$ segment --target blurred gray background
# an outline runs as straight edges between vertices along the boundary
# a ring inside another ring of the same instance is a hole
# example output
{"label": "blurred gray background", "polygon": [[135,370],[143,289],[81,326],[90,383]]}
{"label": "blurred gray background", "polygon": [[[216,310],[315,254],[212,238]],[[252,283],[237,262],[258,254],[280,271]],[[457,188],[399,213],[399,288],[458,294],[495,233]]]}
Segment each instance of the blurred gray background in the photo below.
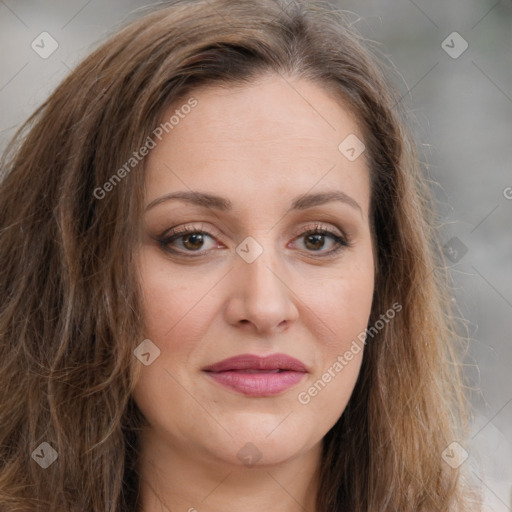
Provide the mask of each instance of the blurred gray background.
{"label": "blurred gray background", "polygon": [[[354,26],[366,37],[378,42],[381,51],[391,59],[402,78],[393,78],[413,116],[413,128],[427,173],[438,185],[435,190],[443,222],[440,233],[451,268],[455,285],[454,292],[471,339],[471,348],[466,361],[469,383],[480,391],[472,394],[475,412],[471,443],[462,448],[470,455],[465,463],[486,494],[487,511],[512,511],[512,262],[512,0],[342,0],[331,2],[340,9],[348,11]],[[76,64],[138,9],[158,2],[79,0],[0,0],[0,150],[4,149],[15,130],[48,95]]]}

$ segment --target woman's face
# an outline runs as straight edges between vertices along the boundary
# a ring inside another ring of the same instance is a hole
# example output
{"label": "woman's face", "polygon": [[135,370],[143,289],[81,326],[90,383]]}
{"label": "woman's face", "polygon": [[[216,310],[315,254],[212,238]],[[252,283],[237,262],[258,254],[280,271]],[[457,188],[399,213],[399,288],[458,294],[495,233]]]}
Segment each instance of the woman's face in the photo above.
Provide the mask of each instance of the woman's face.
{"label": "woman's face", "polygon": [[188,100],[175,105],[164,115],[167,121],[178,109],[179,119],[149,153],[147,164],[145,236],[139,255],[144,302],[145,335],[160,351],[159,357],[150,349],[133,397],[151,425],[147,435],[164,450],[202,460],[236,464],[276,464],[319,448],[322,438],[341,416],[354,388],[362,360],[361,333],[367,328],[374,286],[374,265],[369,219],[369,174],[364,152],[356,158],[362,136],[353,117],[330,95],[310,81],[268,75],[252,85],[234,88],[207,87],[193,92],[194,108],[181,108]]}

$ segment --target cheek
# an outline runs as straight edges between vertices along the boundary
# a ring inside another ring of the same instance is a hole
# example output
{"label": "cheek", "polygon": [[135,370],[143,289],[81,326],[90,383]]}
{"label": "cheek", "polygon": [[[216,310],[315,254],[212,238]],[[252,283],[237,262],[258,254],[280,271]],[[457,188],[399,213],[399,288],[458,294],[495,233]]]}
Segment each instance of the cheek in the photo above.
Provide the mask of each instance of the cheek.
{"label": "cheek", "polygon": [[188,268],[186,274],[178,271],[158,254],[154,254],[151,249],[144,249],[139,258],[143,302],[144,336],[156,344],[161,353],[150,366],[143,366],[141,375],[134,389],[133,396],[141,411],[154,427],[161,428],[184,440],[184,430],[189,433],[190,425],[186,429],[180,429],[180,422],[175,419],[176,411],[186,411],[190,406],[190,395],[183,389],[192,389],[191,376],[187,370],[202,339],[212,322],[215,309],[211,291],[216,281],[206,272],[195,272],[193,268]]}
{"label": "cheek", "polygon": [[145,323],[145,335],[164,349],[169,339],[195,339],[206,329],[211,319],[208,313],[208,292],[214,288],[216,281],[211,273],[188,268],[186,273],[177,271],[149,251],[141,256],[141,282],[143,293],[143,315]]}
{"label": "cheek", "polygon": [[332,279],[328,286],[322,287],[322,292],[317,296],[312,308],[325,322],[328,334],[326,341],[338,345],[361,330],[365,328],[370,314],[373,295],[373,280],[368,277],[362,279],[353,274],[352,276],[338,279]]}
{"label": "cheek", "polygon": [[360,372],[364,351],[365,333],[371,311],[373,292],[373,281],[372,274],[366,274],[365,279],[355,273],[352,277],[331,283],[331,287],[324,288],[325,294],[316,306],[317,311],[322,312],[322,324],[327,327],[322,330],[323,336],[317,336],[316,344],[321,362],[307,381],[296,393],[297,405],[308,418],[315,418],[316,424],[326,431],[332,427],[343,413],[353,391]]}
{"label": "cheek", "polygon": [[347,263],[342,272],[323,283],[321,287],[321,293],[310,294],[308,305],[320,321],[322,335],[317,337],[317,346],[321,356],[321,363],[316,369],[314,375],[297,391],[297,402],[304,412],[328,429],[334,425],[343,412],[351,396],[359,374],[363,358],[365,336],[372,305],[374,286],[373,258],[363,257],[357,263],[351,264]]}
{"label": "cheek", "polygon": [[312,313],[312,317],[316,317],[321,330],[325,353],[331,356],[341,350],[362,332],[366,329],[371,310],[374,291],[374,276],[373,259],[366,250],[353,253],[347,260],[345,265],[340,266],[339,270],[332,272],[315,287],[309,279],[303,280],[302,289],[307,299],[307,304]]}
{"label": "cheek", "polygon": [[359,353],[353,354],[348,362],[343,355],[346,351],[340,351],[339,355],[333,355],[329,362],[320,373],[316,375],[302,388],[298,392],[296,397],[298,410],[303,418],[311,418],[324,435],[330,430],[342,415],[349,401],[359,374],[362,360],[363,349]]}

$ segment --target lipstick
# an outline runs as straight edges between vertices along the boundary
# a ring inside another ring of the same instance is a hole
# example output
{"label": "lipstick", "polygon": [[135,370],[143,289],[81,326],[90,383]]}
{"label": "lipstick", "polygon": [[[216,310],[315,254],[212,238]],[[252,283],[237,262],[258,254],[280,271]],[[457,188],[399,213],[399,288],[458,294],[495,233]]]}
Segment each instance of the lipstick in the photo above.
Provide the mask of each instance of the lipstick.
{"label": "lipstick", "polygon": [[212,379],[222,385],[247,396],[260,397],[274,396],[287,390],[302,380],[308,372],[305,365],[299,360],[285,354],[274,354],[263,357],[249,354],[238,355],[206,367],[202,370]]}

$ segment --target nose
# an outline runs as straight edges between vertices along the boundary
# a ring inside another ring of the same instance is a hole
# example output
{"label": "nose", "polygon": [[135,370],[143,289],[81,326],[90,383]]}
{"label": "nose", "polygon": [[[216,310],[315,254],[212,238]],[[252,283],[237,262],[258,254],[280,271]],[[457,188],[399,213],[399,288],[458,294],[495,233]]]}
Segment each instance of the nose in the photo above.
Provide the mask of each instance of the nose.
{"label": "nose", "polygon": [[225,312],[228,323],[246,331],[261,334],[270,334],[280,332],[289,328],[298,317],[297,298],[289,274],[285,268],[269,250],[265,250],[254,262],[249,263],[240,258],[236,262],[235,267],[230,274],[230,290]]}

